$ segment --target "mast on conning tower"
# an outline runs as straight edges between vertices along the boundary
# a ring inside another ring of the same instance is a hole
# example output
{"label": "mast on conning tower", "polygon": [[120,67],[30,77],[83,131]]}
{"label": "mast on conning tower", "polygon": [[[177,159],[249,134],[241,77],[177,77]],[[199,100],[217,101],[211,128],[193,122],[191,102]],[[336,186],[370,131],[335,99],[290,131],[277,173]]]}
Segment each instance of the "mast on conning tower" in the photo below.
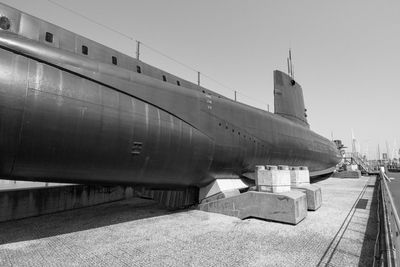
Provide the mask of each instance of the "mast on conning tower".
{"label": "mast on conning tower", "polygon": [[289,49],[289,57],[287,58],[288,70],[288,74],[293,80],[294,78],[294,69],[292,59],[291,53],[291,49]]}

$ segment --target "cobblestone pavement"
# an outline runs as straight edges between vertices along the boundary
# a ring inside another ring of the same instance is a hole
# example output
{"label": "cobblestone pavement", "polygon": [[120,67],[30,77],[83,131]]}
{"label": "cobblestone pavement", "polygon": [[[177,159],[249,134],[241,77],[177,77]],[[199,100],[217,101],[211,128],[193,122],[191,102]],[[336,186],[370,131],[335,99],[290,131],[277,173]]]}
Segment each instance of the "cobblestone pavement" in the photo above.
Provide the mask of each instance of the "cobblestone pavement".
{"label": "cobblestone pavement", "polygon": [[[65,212],[10,222],[0,223],[0,266],[269,266],[305,266],[326,265],[333,266],[370,265],[373,255],[373,245],[375,240],[374,215],[373,187],[366,185],[374,183],[374,178],[363,177],[359,179],[345,179],[331,178],[317,182],[322,188],[323,206],[315,212],[309,212],[306,219],[296,226],[253,219],[241,220],[233,217],[194,210],[172,212],[149,200],[133,199]],[[365,208],[359,208],[357,204],[360,198],[369,200]]]}

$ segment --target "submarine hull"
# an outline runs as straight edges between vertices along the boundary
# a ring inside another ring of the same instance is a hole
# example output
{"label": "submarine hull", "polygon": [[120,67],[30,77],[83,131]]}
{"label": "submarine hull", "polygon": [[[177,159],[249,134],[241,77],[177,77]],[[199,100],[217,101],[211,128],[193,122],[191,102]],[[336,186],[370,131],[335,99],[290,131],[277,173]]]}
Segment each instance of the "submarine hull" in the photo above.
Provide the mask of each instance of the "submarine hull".
{"label": "submarine hull", "polygon": [[[242,174],[253,171],[256,165],[275,165],[308,166],[311,172],[319,172],[332,169],[340,160],[340,155],[334,143],[310,130],[304,119],[299,123],[290,116],[283,116],[264,111],[229,99],[202,87],[182,81],[182,85],[172,80],[178,78],[127,56],[125,61],[133,65],[128,68],[107,63],[93,56],[87,56],[62,45],[63,36],[73,36],[75,43],[91,43],[79,36],[4,5],[0,5],[1,11],[11,18],[11,28],[0,32],[0,178],[7,179],[81,183],[148,185],[154,187],[170,188],[205,185],[218,178],[239,178]],[[60,34],[57,46],[49,44],[43,37],[49,30]],[[290,78],[279,72],[283,94],[287,88],[285,82]],[[37,39],[28,25],[36,25],[40,23],[41,27],[35,28]],[[284,107],[289,95],[283,98],[280,107]],[[113,50],[100,47],[103,51],[115,54]],[[101,46],[94,44],[90,51]],[[302,112],[295,111],[294,117]],[[294,87],[287,91],[301,89]]]}
{"label": "submarine hull", "polygon": [[100,85],[55,68],[7,51],[0,50],[1,70],[8,73],[0,80],[1,140],[1,174],[3,178],[60,182],[91,183],[124,183],[186,186],[194,184],[205,183],[206,171],[209,167],[213,146],[212,140],[193,127],[160,109],[130,96],[111,90]]}

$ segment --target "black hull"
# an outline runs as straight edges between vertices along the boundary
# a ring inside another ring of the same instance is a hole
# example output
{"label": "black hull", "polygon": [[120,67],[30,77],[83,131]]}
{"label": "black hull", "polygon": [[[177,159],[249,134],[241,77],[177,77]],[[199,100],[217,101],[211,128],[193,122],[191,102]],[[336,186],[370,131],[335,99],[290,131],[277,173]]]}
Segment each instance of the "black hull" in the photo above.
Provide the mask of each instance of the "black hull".
{"label": "black hull", "polygon": [[[289,119],[233,101],[204,88],[188,85],[184,86],[168,83],[156,78],[92,59],[5,31],[0,33],[0,100],[0,176],[5,179],[14,179],[59,182],[117,184],[136,184],[162,188],[169,187],[202,186],[220,177],[239,177],[244,173],[254,170],[255,165],[267,164],[274,165],[308,166],[311,172],[320,172],[333,167],[339,162],[340,156],[334,143],[313,132],[308,128]],[[7,7],[9,13],[18,12]]]}

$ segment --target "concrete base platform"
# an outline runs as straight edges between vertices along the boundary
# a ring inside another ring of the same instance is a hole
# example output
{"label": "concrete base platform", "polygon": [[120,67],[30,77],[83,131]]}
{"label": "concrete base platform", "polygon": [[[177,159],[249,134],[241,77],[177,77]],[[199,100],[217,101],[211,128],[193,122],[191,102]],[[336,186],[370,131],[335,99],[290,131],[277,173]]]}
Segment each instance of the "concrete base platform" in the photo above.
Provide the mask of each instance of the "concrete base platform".
{"label": "concrete base platform", "polygon": [[354,171],[347,171],[335,172],[332,176],[332,177],[339,178],[360,178],[362,176],[360,171],[358,170]]}
{"label": "concrete base platform", "polygon": [[[184,267],[189,266],[317,266],[372,266],[374,255],[374,247],[377,234],[377,224],[375,176],[352,179],[326,178],[316,182],[324,194],[322,207],[315,212],[308,212],[307,217],[296,226],[251,218],[242,220],[235,217],[192,209],[171,212],[152,200],[133,198],[95,206],[13,221],[0,223],[0,266],[135,266],[151,267],[164,266]],[[360,201],[368,204],[363,206],[357,205]]]}
{"label": "concrete base platform", "polygon": [[198,205],[199,210],[227,215],[237,217],[241,219],[249,218],[251,217],[280,222],[292,224],[297,224],[305,218],[307,214],[307,201],[306,196],[303,192],[297,191],[293,191],[282,193],[271,193],[250,191],[242,194],[221,199]]}
{"label": "concrete base platform", "polygon": [[301,191],[302,192],[306,194],[307,200],[307,206],[308,210],[313,211],[315,211],[321,207],[322,203],[322,194],[321,189],[319,186],[315,185],[301,185],[303,186],[292,187],[292,189]]}
{"label": "concrete base platform", "polygon": [[120,200],[133,196],[133,189],[130,187],[122,187],[120,186],[110,187],[82,185],[63,185],[59,186],[39,187],[19,187],[4,189],[0,190],[0,222],[5,221],[18,219],[46,214],[68,210],[96,205],[109,202]]}

